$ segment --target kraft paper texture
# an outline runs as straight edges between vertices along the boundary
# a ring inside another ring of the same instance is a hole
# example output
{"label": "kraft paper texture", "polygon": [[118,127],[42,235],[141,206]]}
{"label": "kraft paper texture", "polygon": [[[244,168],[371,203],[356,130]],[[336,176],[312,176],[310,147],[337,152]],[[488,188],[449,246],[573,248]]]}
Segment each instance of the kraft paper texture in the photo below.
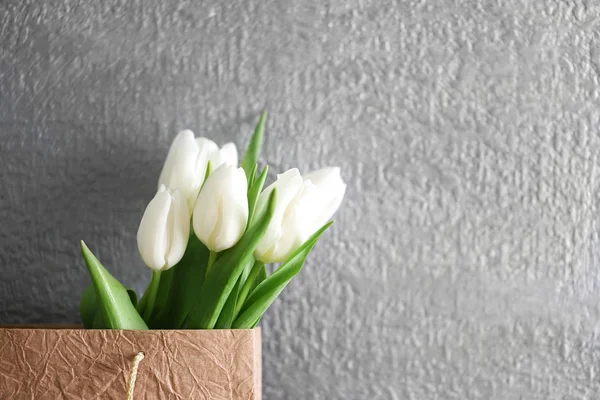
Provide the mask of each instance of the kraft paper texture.
{"label": "kraft paper texture", "polygon": [[0,399],[20,400],[67,399],[79,400],[108,399],[126,399],[126,387],[133,359],[141,350],[145,356],[139,365],[134,394],[136,400],[180,399],[249,400],[261,400],[261,347],[260,330],[199,330],[143,331],[11,328],[0,328]]}

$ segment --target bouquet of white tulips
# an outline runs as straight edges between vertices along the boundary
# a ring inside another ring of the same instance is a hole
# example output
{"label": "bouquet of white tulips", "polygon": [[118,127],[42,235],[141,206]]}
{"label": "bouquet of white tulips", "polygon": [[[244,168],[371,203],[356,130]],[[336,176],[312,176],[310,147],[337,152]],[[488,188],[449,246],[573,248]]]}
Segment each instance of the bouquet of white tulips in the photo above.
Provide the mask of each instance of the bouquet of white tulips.
{"label": "bouquet of white tulips", "polygon": [[[338,167],[325,168],[302,176],[296,168],[279,175],[274,183],[263,189],[267,176],[267,166],[258,174],[258,160],[267,114],[263,112],[239,168],[236,145],[229,143],[220,148],[211,139],[195,138],[193,132],[184,129],[174,139],[159,178],[158,191],[145,210],[137,234],[137,242],[141,258],[152,271],[152,280],[139,302],[135,292],[125,287],[106,270],[82,241],[82,252],[93,282],[83,293],[80,306],[81,318],[85,328],[124,329],[243,329],[255,327],[264,313],[290,281],[301,269],[309,253],[325,230],[331,225],[330,219],[341,203],[346,188]],[[265,266],[270,263],[279,263],[271,275]]]}

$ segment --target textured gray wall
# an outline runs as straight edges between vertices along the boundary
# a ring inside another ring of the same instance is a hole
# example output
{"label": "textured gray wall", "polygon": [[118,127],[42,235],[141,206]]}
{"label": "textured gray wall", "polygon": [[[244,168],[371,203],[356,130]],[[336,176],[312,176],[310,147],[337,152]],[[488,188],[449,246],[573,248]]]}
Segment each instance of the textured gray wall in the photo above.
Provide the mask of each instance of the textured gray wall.
{"label": "textured gray wall", "polygon": [[153,192],[168,145],[178,130],[184,128],[244,147],[260,111],[266,106],[271,114],[263,160],[280,172],[295,165],[306,170],[330,164],[341,165],[350,189],[336,226],[318,246],[300,277],[291,284],[264,319],[265,399],[591,399],[600,393],[600,269],[598,196],[600,183],[600,7],[592,1],[408,1],[368,0],[319,2],[297,1],[66,1],[0,1],[0,323],[77,321],[78,295],[88,279],[76,245],[82,237],[120,279],[141,291],[149,276],[136,251],[135,234],[140,217]]}

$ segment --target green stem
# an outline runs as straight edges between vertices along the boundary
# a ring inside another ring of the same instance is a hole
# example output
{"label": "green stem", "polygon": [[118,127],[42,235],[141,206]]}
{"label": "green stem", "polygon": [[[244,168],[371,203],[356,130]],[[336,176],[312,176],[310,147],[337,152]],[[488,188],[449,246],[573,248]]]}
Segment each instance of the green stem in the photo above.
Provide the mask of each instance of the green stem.
{"label": "green stem", "polygon": [[236,307],[234,315],[234,319],[237,317],[242,308],[244,303],[247,298],[252,287],[254,282],[259,274],[260,270],[265,264],[257,260],[251,270],[238,295],[238,298],[236,302]]}
{"label": "green stem", "polygon": [[211,250],[209,254],[208,262],[206,270],[206,277],[208,277],[210,271],[216,260],[217,256],[218,253]]}
{"label": "green stem", "polygon": [[152,280],[150,284],[148,297],[146,305],[144,309],[143,316],[144,321],[149,321],[151,317],[154,310],[155,301],[157,296],[159,285],[160,283],[161,271],[153,270]]}

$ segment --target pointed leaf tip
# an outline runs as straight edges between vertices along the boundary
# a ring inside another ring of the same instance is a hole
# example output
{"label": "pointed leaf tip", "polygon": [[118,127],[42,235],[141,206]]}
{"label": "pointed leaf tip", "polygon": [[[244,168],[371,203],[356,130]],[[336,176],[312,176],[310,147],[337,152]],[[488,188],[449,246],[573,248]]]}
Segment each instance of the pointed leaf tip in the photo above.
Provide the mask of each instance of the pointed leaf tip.
{"label": "pointed leaf tip", "polygon": [[248,217],[248,227],[252,223],[259,195],[262,191],[267,175],[268,171],[268,165],[266,165],[260,175],[255,179],[253,181],[251,186],[249,186],[248,195],[249,216]]}
{"label": "pointed leaf tip", "polygon": [[109,329],[130,329],[143,330],[148,329],[146,324],[136,310],[129,293],[126,288],[105,269],[99,261],[89,249],[83,241],[80,242],[83,256],[92,280],[96,296],[102,319]]}
{"label": "pointed leaf tip", "polygon": [[274,188],[269,198],[269,201],[267,209],[268,215],[272,215],[274,212],[276,206],[277,196],[277,190],[278,189]]}
{"label": "pointed leaf tip", "polygon": [[265,110],[261,115],[258,122],[243,159],[241,165],[245,172],[248,177],[250,176],[253,166],[257,163],[260,152],[262,145],[267,116],[267,112]]}

